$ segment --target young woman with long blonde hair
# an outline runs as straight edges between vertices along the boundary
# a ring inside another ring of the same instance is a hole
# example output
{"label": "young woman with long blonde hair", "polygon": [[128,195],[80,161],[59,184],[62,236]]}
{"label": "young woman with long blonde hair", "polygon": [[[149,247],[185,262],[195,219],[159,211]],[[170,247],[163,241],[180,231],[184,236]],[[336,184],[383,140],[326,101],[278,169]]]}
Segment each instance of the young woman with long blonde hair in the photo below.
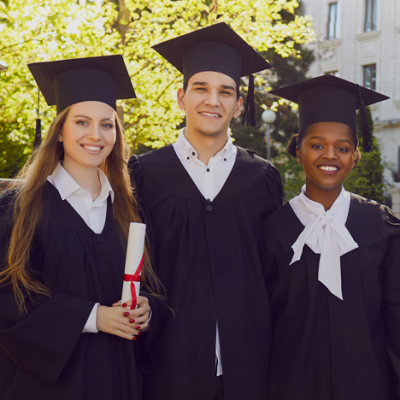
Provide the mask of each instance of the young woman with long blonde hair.
{"label": "young woman with long blonde hair", "polygon": [[[132,310],[115,306],[121,295],[129,222],[142,222],[140,208],[133,194],[126,163],[129,153],[116,111],[115,99],[135,96],[122,56],[109,56],[31,64],[30,68],[49,105],[57,104],[58,115],[51,125],[43,142],[23,168],[14,184],[0,199],[0,398],[5,399],[131,399],[141,399],[141,373],[137,354],[142,342],[145,350],[147,338],[137,336],[149,327],[150,306],[147,297],[138,296],[138,309]],[[144,287],[157,305],[158,280],[151,267],[147,245],[142,277]],[[161,314],[152,307],[152,326],[156,326]]]}

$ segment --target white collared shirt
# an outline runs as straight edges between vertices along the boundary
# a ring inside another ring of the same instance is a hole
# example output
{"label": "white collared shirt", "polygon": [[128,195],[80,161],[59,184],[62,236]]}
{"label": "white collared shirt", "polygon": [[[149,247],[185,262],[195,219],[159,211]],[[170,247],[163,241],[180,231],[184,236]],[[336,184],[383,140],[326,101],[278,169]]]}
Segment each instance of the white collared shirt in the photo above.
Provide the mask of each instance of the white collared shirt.
{"label": "white collared shirt", "polygon": [[[107,200],[110,195],[112,203],[114,198],[114,192],[105,174],[98,168],[99,177],[101,185],[101,189],[99,197],[93,201],[89,191],[81,188],[66,170],[59,163],[52,174],[47,177],[47,180],[59,191],[61,198],[69,203],[86,223],[88,227],[98,234],[103,231],[106,219],[107,211]],[[83,333],[97,333],[97,309],[100,303],[96,303],[91,312],[82,332]]]}
{"label": "white collared shirt", "polygon": [[318,280],[327,287],[330,292],[337,297],[343,300],[341,280],[341,266],[340,257],[345,254],[357,248],[358,244],[356,243],[345,225],[349,213],[351,197],[349,192],[347,192],[343,186],[341,192],[329,210],[325,210],[323,205],[308,198],[305,194],[306,187],[304,184],[301,194],[292,199],[289,203],[296,215],[305,227],[304,229],[292,246],[294,254],[290,265],[299,260],[300,260],[305,244],[315,253],[320,255],[318,274]]}
{"label": "white collared shirt", "polygon": [[[227,140],[225,146],[215,155],[210,159],[208,165],[199,160],[197,152],[185,137],[186,127],[180,131],[177,141],[172,145],[179,159],[200,192],[208,201],[213,201],[224,185],[232,169],[236,159],[238,147],[234,146],[230,136],[227,132]],[[217,322],[216,331],[216,346],[215,351],[217,367],[217,377],[223,374],[222,365],[221,352],[218,326]]]}
{"label": "white collared shirt", "polygon": [[55,186],[59,192],[62,200],[67,200],[70,205],[72,206],[85,222],[89,228],[93,230],[96,234],[100,234],[104,228],[107,211],[107,200],[110,195],[112,203],[114,199],[114,192],[105,174],[99,169],[98,170],[101,187],[101,189],[99,197],[93,201],[89,191],[81,188],[66,170],[59,163],[51,176],[47,176],[47,180]]}
{"label": "white collared shirt", "polygon": [[177,140],[173,145],[175,151],[182,164],[205,199],[213,201],[224,185],[232,169],[236,159],[237,151],[237,147],[233,145],[231,137],[227,134],[227,141],[224,147],[215,155],[210,159],[208,165],[206,165],[198,159],[198,155],[196,151],[185,136],[186,128],[183,128],[180,133]]}

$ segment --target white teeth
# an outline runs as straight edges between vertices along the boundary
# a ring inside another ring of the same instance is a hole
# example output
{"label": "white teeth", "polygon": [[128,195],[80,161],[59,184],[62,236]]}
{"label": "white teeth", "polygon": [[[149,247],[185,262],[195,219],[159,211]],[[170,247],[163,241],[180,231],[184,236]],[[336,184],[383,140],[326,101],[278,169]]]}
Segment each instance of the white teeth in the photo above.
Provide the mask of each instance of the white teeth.
{"label": "white teeth", "polygon": [[101,147],[93,146],[83,146],[87,149],[93,151],[97,151],[101,149]]}
{"label": "white teeth", "polygon": [[323,170],[330,171],[337,171],[338,168],[337,167],[329,166],[320,166],[319,168]]}
{"label": "white teeth", "polygon": [[200,114],[214,118],[218,118],[218,115],[216,114],[212,114],[203,112]]}

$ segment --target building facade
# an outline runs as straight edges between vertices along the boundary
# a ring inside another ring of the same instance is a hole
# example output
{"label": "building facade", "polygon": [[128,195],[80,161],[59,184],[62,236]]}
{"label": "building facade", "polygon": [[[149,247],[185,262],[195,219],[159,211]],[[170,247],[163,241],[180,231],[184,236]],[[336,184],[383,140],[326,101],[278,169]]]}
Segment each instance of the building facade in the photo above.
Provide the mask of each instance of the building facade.
{"label": "building facade", "polygon": [[[317,41],[308,46],[314,50],[316,60],[308,73],[313,77],[330,73],[359,84],[387,95],[390,99],[370,107],[374,121],[374,133],[377,138],[381,148],[383,159],[387,166],[385,170],[385,179],[389,187],[396,191],[399,185],[394,185],[392,169],[400,179],[400,0],[302,0],[299,13],[312,16],[317,37]],[[394,204],[395,212],[400,216],[400,204]]]}

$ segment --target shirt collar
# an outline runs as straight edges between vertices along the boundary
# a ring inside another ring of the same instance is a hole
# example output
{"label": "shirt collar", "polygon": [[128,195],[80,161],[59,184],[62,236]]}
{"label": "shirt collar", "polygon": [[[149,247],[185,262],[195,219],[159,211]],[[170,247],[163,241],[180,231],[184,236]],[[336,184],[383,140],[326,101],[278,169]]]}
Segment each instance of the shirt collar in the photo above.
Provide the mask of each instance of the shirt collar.
{"label": "shirt collar", "polygon": [[[58,163],[51,177],[55,187],[56,187],[59,192],[62,199],[64,200],[74,193],[79,190],[86,191],[86,190],[80,187],[77,183],[66,170],[62,167],[61,163]],[[100,195],[94,202],[102,202],[107,199],[110,194],[112,203],[114,199],[114,192],[111,186],[107,177],[104,172],[99,169],[98,170],[101,187]]]}
{"label": "shirt collar", "polygon": [[341,192],[328,211],[325,211],[324,206],[320,203],[316,202],[312,200],[306,196],[306,185],[303,185],[300,195],[290,201],[291,206],[296,208],[296,213],[302,216],[306,214],[312,215],[313,218],[317,215],[320,215],[326,212],[335,214],[335,216],[339,218],[344,225],[346,222],[350,206],[350,193],[342,186]]}
{"label": "shirt collar", "polygon": [[[186,132],[186,128],[183,128],[180,132],[177,140],[175,144],[177,152],[179,158],[188,162],[193,158],[197,159],[198,157],[197,152],[185,136]],[[212,158],[213,160],[227,162],[232,156],[236,156],[237,152],[237,147],[233,143],[231,136],[227,132],[227,140],[224,147],[216,154]]]}

